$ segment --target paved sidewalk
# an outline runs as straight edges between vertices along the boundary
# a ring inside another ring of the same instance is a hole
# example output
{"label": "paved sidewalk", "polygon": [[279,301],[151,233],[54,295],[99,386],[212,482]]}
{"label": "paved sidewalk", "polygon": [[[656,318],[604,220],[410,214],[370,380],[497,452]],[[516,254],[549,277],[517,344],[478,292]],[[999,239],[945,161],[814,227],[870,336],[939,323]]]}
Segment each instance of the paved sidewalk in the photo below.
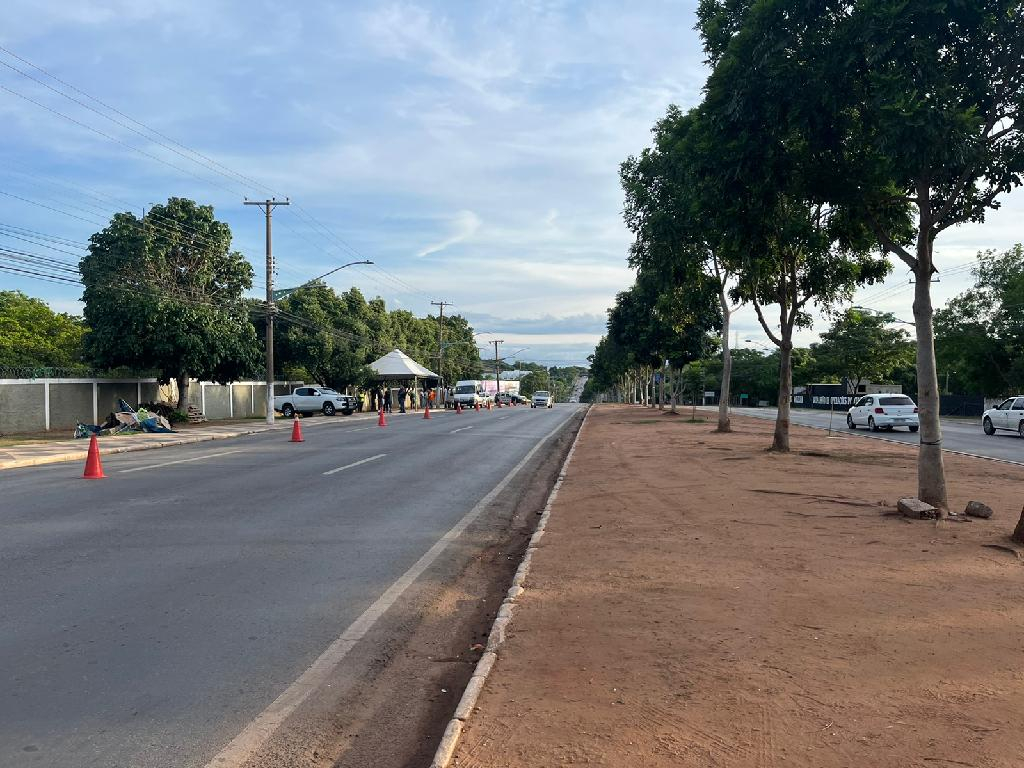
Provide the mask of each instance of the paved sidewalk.
{"label": "paved sidewalk", "polygon": [[773,424],[736,416],[732,435],[714,434],[712,425],[633,406],[602,405],[590,411],[495,664],[466,723],[451,765],[457,768],[542,768],[575,764],[621,768],[796,766],[807,768],[974,766],[1012,768],[1024,753],[1024,603],[1024,566],[1007,539],[1020,511],[1024,469],[956,455],[946,458],[952,504],[957,510],[974,497],[996,510],[992,520],[911,521],[893,514],[896,498],[915,492],[915,452],[911,447],[827,435],[795,426],[792,455],[768,454]]}
{"label": "paved sidewalk", "polygon": [[[101,453],[105,455],[140,451],[231,438],[274,430],[291,429],[291,420],[278,417],[274,427],[268,427],[264,421],[253,420],[229,422],[214,421],[185,427],[171,434],[137,433],[99,437]],[[60,440],[27,442],[0,448],[0,470],[86,459],[89,445],[89,439]],[[301,419],[303,429],[377,419],[377,413],[358,413],[351,416],[319,417]],[[389,419],[403,414],[388,414]],[[418,415],[411,411],[404,415]],[[422,417],[422,410],[417,414]]]}

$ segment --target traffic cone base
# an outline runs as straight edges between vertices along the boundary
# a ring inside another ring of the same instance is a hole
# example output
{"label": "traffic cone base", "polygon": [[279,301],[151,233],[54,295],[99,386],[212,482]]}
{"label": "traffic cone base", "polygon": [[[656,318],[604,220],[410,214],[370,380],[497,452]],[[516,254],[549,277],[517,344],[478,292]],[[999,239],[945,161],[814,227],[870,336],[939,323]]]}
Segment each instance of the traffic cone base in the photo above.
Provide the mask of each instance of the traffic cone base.
{"label": "traffic cone base", "polygon": [[378,427],[386,427],[387,425],[384,409],[382,408],[379,412]]}
{"label": "traffic cone base", "polygon": [[83,478],[88,479],[102,479],[106,477],[103,471],[100,456],[97,437],[94,433],[91,437]]}
{"label": "traffic cone base", "polygon": [[298,416],[295,416],[293,420],[293,427],[290,442],[297,443],[304,441]]}

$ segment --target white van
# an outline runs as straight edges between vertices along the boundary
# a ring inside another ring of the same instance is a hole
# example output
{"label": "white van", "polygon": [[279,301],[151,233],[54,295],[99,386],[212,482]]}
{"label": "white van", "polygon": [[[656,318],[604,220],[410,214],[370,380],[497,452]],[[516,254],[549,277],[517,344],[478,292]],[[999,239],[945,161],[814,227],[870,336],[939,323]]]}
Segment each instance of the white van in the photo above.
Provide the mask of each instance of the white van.
{"label": "white van", "polygon": [[484,389],[483,382],[479,380],[461,380],[456,383],[454,390],[453,400],[455,404],[460,405],[464,408],[472,408],[477,405],[484,406],[490,401],[490,397]]}

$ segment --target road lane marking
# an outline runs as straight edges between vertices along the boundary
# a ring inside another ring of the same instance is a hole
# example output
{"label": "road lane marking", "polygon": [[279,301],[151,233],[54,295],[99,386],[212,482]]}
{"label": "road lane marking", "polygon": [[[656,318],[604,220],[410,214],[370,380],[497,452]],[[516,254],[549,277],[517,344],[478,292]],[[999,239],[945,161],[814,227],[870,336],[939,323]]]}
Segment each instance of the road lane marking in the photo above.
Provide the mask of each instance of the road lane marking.
{"label": "road lane marking", "polygon": [[540,439],[511,471],[378,598],[286,689],[260,714],[252,721],[220,752],[207,763],[205,768],[236,768],[246,763],[271,737],[285,720],[299,708],[334,671],[352,649],[367,633],[379,619],[445,550],[511,482],[549,439],[563,429],[573,414],[569,414],[566,418]]}
{"label": "road lane marking", "polygon": [[324,475],[331,475],[341,471],[355,467],[384,457],[388,454],[379,454],[353,463],[330,470],[322,473]]}
{"label": "road lane marking", "polygon": [[357,432],[362,431],[366,431],[370,429],[370,427],[364,427],[362,428],[358,428],[345,430],[346,433]]}
{"label": "road lane marking", "polygon": [[239,450],[232,450],[217,453],[207,454],[200,456],[185,459],[170,461],[133,468],[119,470],[120,473],[128,473],[163,467],[183,463],[198,461],[205,459],[243,452]]}
{"label": "road lane marking", "polygon": [[473,428],[473,426],[465,426],[467,427],[458,428],[450,431],[450,434],[454,434],[463,431],[468,430]]}
{"label": "road lane marking", "polygon": [[509,418],[508,416],[502,416],[497,419],[499,420],[503,420]]}

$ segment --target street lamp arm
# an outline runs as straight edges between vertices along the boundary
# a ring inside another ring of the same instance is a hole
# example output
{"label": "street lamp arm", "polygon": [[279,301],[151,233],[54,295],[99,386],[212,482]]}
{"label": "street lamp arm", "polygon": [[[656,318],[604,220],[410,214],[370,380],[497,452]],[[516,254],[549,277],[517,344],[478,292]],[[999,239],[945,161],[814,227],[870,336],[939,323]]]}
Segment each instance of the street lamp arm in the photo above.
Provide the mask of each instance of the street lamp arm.
{"label": "street lamp arm", "polygon": [[362,260],[348,263],[335,268],[327,272],[304,283],[303,286],[311,284],[347,267],[355,265],[371,265],[375,263],[370,260]]}

